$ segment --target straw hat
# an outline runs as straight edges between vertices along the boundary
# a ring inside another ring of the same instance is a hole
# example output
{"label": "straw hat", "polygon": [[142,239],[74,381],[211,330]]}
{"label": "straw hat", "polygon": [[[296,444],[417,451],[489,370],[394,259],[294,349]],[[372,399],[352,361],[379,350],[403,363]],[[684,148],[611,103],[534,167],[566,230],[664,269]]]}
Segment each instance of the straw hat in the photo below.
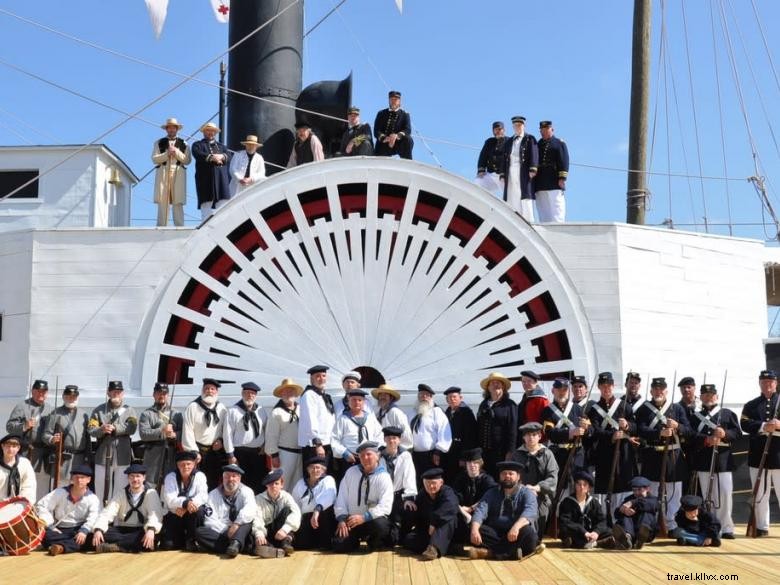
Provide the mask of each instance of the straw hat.
{"label": "straw hat", "polygon": [[217,133],[221,133],[221,129],[215,124],[211,122],[207,122],[207,123],[203,125],[200,129],[201,132],[209,128],[214,129]]}
{"label": "straw hat", "polygon": [[241,144],[245,145],[249,144],[253,144],[259,146],[257,147],[262,146],[262,143],[261,143],[256,135],[247,135],[246,139],[243,141],[241,141]]}
{"label": "straw hat", "polygon": [[273,395],[278,398],[281,398],[281,392],[286,389],[291,388],[296,391],[296,396],[300,396],[303,392],[303,389],[300,385],[296,384],[292,378],[286,378],[282,380],[280,385],[276,387],[273,391]]}
{"label": "straw hat", "polygon": [[481,381],[480,385],[483,390],[487,390],[489,385],[492,380],[497,380],[501,381],[505,392],[511,387],[511,381],[506,377],[502,374],[498,372],[493,372],[486,378]]}
{"label": "straw hat", "polygon": [[183,127],[183,125],[175,118],[168,118],[165,123],[161,125],[162,130],[163,129],[167,129],[168,126],[176,126],[180,131]]}
{"label": "straw hat", "polygon": [[400,400],[400,393],[391,386],[387,384],[383,384],[378,387],[372,390],[371,395],[378,400],[380,393],[390,394],[394,400]]}

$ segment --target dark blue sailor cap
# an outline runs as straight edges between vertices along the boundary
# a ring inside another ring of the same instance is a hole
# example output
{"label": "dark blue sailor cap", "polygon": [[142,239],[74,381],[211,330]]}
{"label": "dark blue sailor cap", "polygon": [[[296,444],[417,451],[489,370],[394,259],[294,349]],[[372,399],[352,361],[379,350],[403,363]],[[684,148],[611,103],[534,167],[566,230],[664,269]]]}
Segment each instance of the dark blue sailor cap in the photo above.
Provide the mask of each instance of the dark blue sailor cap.
{"label": "dark blue sailor cap", "polygon": [[221,383],[217,380],[213,378],[203,378],[202,382],[202,386],[204,387],[208,385],[211,385],[217,388],[221,388]]}
{"label": "dark blue sailor cap", "polygon": [[472,449],[466,450],[462,452],[462,457],[466,462],[470,462],[481,460],[483,459],[482,449],[479,447],[477,447]]}
{"label": "dark blue sailor cap", "polygon": [[184,461],[197,461],[198,453],[194,451],[181,451],[176,453],[175,458],[175,462]]}
{"label": "dark blue sailor cap", "polygon": [[280,468],[278,468],[273,470],[266,475],[261,482],[261,485],[266,486],[277,481],[283,477],[283,470]]}
{"label": "dark blue sailor cap", "polygon": [[506,470],[515,471],[522,474],[526,472],[526,467],[523,463],[516,461],[501,461],[496,464],[496,468],[499,473]]}
{"label": "dark blue sailor cap", "polygon": [[242,390],[246,390],[253,391],[256,393],[260,392],[261,390],[259,386],[253,382],[246,382],[241,384],[241,386]]}
{"label": "dark blue sailor cap", "polygon": [[70,472],[70,476],[77,475],[81,475],[90,477],[94,476],[93,470],[87,465],[82,464],[73,467]]}
{"label": "dark blue sailor cap", "polygon": [[306,460],[305,467],[316,464],[321,465],[327,468],[327,458],[319,456],[315,456]]}
{"label": "dark blue sailor cap", "polygon": [[239,475],[244,475],[244,470],[239,466],[235,464],[228,464],[230,465],[226,465],[222,466],[222,471],[223,473],[227,472],[231,472],[241,474]]}
{"label": "dark blue sailor cap", "polygon": [[521,377],[527,377],[533,379],[534,381],[538,381],[539,380],[539,376],[534,372],[530,370],[525,370],[520,372]]}
{"label": "dark blue sailor cap", "polygon": [[441,468],[435,467],[427,470],[421,474],[423,480],[427,479],[429,480],[438,479],[442,479],[445,471]]}
{"label": "dark blue sailor cap", "polygon": [[392,436],[401,437],[403,430],[399,427],[393,426],[389,426],[382,429],[384,436]]}
{"label": "dark blue sailor cap", "polygon": [[147,474],[147,468],[142,464],[137,463],[133,463],[126,468],[124,472],[126,475],[135,474]]}
{"label": "dark blue sailor cap", "polygon": [[687,494],[682,496],[680,502],[682,508],[689,511],[697,509],[701,506],[703,501],[701,497],[697,495]]}
{"label": "dark blue sailor cap", "polygon": [[368,394],[367,392],[361,389],[353,389],[348,391],[346,394],[349,397],[358,397],[365,398]]}
{"label": "dark blue sailor cap", "polygon": [[357,447],[357,452],[360,453],[366,450],[372,450],[378,452],[379,450],[379,444],[375,442],[371,441],[365,441]]}
{"label": "dark blue sailor cap", "polygon": [[629,486],[633,489],[642,488],[649,488],[651,484],[650,480],[642,476],[637,476],[632,479]]}
{"label": "dark blue sailor cap", "polygon": [[543,428],[542,424],[538,422],[532,421],[526,423],[519,427],[519,430],[521,434],[532,432],[541,432]]}
{"label": "dark blue sailor cap", "polygon": [[579,480],[583,480],[589,483],[591,487],[596,483],[592,474],[585,470],[579,470],[573,475],[573,479],[575,482]]}
{"label": "dark blue sailor cap", "polygon": [[695,380],[693,377],[687,376],[681,379],[678,384],[678,387],[689,386],[695,386],[696,384]]}
{"label": "dark blue sailor cap", "polygon": [[760,380],[764,379],[777,380],[777,375],[775,371],[773,370],[762,370],[760,373],[759,378]]}
{"label": "dark blue sailor cap", "polygon": [[455,393],[461,393],[462,391],[463,390],[459,387],[455,386],[449,386],[442,394],[447,395]]}
{"label": "dark blue sailor cap", "polygon": [[553,124],[552,121],[548,120],[543,120],[545,121],[540,121],[539,125],[540,129],[552,127]]}
{"label": "dark blue sailor cap", "polygon": [[417,388],[418,392],[426,392],[434,396],[435,392],[429,385],[425,384],[418,384]]}
{"label": "dark blue sailor cap", "polygon": [[388,92],[388,96],[389,98],[396,97],[400,98],[401,96],[401,92],[396,90],[391,90]]}
{"label": "dark blue sailor cap", "polygon": [[324,373],[328,371],[330,367],[323,365],[316,365],[311,367],[307,370],[307,374],[312,375],[318,373]]}
{"label": "dark blue sailor cap", "polygon": [[500,121],[494,121],[492,125],[492,127],[493,129],[498,128],[504,128],[504,123]]}

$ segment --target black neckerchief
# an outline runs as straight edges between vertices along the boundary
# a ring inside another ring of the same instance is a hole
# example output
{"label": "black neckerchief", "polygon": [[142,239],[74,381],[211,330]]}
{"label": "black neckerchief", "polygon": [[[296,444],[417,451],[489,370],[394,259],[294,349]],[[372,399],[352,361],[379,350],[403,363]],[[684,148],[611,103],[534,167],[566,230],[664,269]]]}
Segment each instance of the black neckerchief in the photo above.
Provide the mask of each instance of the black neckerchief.
{"label": "black neckerchief", "polygon": [[[415,416],[413,417],[410,425],[413,433],[418,432],[420,425],[422,421],[422,416],[419,414],[415,414]],[[433,417],[433,412],[436,407],[434,403],[429,411]]]}
{"label": "black neckerchief", "polygon": [[304,480],[304,485],[307,487],[300,500],[302,500],[308,497],[310,502],[314,500],[314,495],[313,491],[316,487],[322,480],[326,475],[322,475],[321,477],[317,479],[314,484],[310,486],[308,480]]}
{"label": "black neckerchief", "polygon": [[190,474],[189,481],[185,484],[180,472],[176,467],[175,472],[176,481],[178,489],[178,497],[185,497],[185,506],[189,499],[191,498],[187,498],[194,476],[197,471],[193,469],[193,472]]}
{"label": "black neckerchief", "polygon": [[335,410],[331,396],[323,391],[321,391],[312,385],[308,385],[304,392],[309,391],[313,391],[319,395],[323,400],[325,404],[327,409],[331,414],[335,415]]}
{"label": "black neckerchief", "polygon": [[391,457],[387,452],[385,447],[380,448],[381,457],[385,460],[386,468],[392,479],[394,479],[394,474],[397,460],[400,455],[404,450],[400,445],[394,456]]}
{"label": "black neckerchief", "polygon": [[211,426],[212,423],[216,425],[220,422],[219,416],[216,411],[216,407],[219,402],[215,402],[214,406],[210,407],[204,403],[202,397],[199,396],[195,401],[205,412],[205,418],[207,426]]}
{"label": "black neckerchief", "polygon": [[229,521],[234,522],[238,515],[238,509],[236,506],[236,501],[239,494],[239,489],[234,494],[230,496],[225,496],[224,490],[220,489],[223,500],[229,507]]}
{"label": "black neckerchief", "polygon": [[0,467],[8,470],[9,474],[8,483],[6,487],[6,496],[8,498],[19,495],[21,480],[20,472],[18,468],[19,460],[19,456],[17,455],[12,466],[7,465],[3,459],[0,459]]}
{"label": "black neckerchief", "polygon": [[398,408],[394,401],[387,409],[384,409],[380,407],[379,412],[378,420],[381,424],[386,415],[394,408]]}
{"label": "black neckerchief", "polygon": [[126,523],[134,512],[137,516],[139,525],[143,526],[145,522],[145,518],[140,509],[144,501],[146,493],[145,489],[141,494],[137,505],[133,505],[132,498],[129,485],[124,488],[129,508],[128,512],[124,515],[124,521]]}
{"label": "black neckerchief", "polygon": [[365,493],[364,500],[368,506],[368,501],[370,489],[370,479],[371,473],[367,474],[361,464],[360,466],[361,476],[358,487],[358,500],[357,505],[360,506],[361,504],[361,489],[364,481],[366,485],[365,489]]}
{"label": "black neckerchief", "polygon": [[298,413],[296,412],[295,408],[297,405],[295,402],[292,409],[291,409],[286,406],[283,400],[280,399],[276,404],[274,408],[279,408],[286,412],[290,415],[289,423],[297,422],[299,419]]}
{"label": "black neckerchief", "polygon": [[366,424],[369,416],[365,413],[361,413],[362,415],[363,421],[361,422],[355,417],[350,413],[352,412],[347,412],[345,415],[347,419],[354,423],[358,428],[358,445],[362,444],[367,437],[367,433],[365,429]]}
{"label": "black neckerchief", "polygon": [[248,178],[250,175],[252,158],[254,157],[256,153],[247,153],[247,158],[248,156],[246,170],[244,176],[244,178]]}
{"label": "black neckerchief", "polygon": [[256,415],[257,407],[256,402],[252,405],[251,409],[247,408],[243,400],[239,400],[236,404],[244,413],[243,418],[244,431],[248,431],[251,424],[255,437],[259,437],[260,433],[260,423]]}

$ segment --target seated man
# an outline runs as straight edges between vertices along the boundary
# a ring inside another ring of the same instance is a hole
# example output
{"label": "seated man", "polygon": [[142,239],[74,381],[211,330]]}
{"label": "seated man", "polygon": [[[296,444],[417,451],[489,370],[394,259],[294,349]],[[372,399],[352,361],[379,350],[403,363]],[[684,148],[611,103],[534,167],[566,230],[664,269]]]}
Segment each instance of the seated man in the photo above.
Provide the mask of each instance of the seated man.
{"label": "seated man", "polygon": [[298,481],[292,491],[292,495],[302,514],[300,526],[296,534],[295,545],[298,549],[307,550],[325,550],[330,548],[332,536],[336,527],[334,508],[337,492],[336,483],[332,476],[326,475],[327,461],[324,457],[312,457],[306,463],[306,476]]}
{"label": "seated man", "polygon": [[36,512],[45,525],[44,547],[48,547],[50,556],[75,552],[84,548],[88,538],[97,520],[100,509],[99,499],[88,487],[93,475],[92,469],[84,465],[78,465],[71,469],[70,486],[57,488],[42,498],[36,505]]}
{"label": "seated man", "polygon": [[116,490],[108,504],[101,512],[94,527],[93,544],[97,553],[112,552],[141,552],[154,550],[156,536],[161,532],[163,512],[159,496],[155,490],[146,486],[146,467],[140,464],[132,464],[126,468],[125,473],[128,477],[128,485],[121,489]]}
{"label": "seated man", "polygon": [[271,558],[289,556],[294,552],[292,544],[293,534],[300,527],[301,519],[301,512],[293,497],[284,488],[284,481],[282,469],[274,469],[261,481],[266,490],[256,495],[257,512],[253,524],[253,532],[255,540],[255,554],[262,558]]}
{"label": "seated man", "polygon": [[411,454],[400,446],[403,430],[399,427],[388,426],[382,429],[384,436],[385,446],[380,449],[381,463],[389,473],[393,481],[394,498],[391,519],[392,524],[391,529],[394,543],[402,542],[408,529],[408,522],[409,514],[414,511],[415,505],[414,500],[418,493],[415,469]]}
{"label": "seated man", "polygon": [[249,551],[253,550],[253,543],[250,537],[257,510],[257,506],[253,490],[240,482],[245,471],[235,464],[222,466],[222,483],[210,492],[204,508],[204,524],[196,529],[197,543],[201,549],[225,554],[230,558],[235,558],[242,550]]}
{"label": "seated man", "polygon": [[168,473],[164,480],[162,492],[162,497],[165,514],[163,521],[163,533],[161,545],[162,550],[180,550],[184,549],[191,552],[197,551],[196,538],[196,532],[199,510],[206,502],[208,498],[207,478],[203,472],[197,470],[196,465],[198,453],[193,451],[182,451],[176,454],[176,470]]}
{"label": "seated man", "polygon": [[465,469],[456,477],[453,487],[459,500],[459,519],[455,537],[455,541],[462,544],[467,543],[469,536],[469,527],[474,509],[485,493],[491,488],[497,485],[493,477],[484,471],[484,462],[482,458],[482,449],[478,447],[462,452],[465,460]]}
{"label": "seated man", "polygon": [[632,479],[630,483],[633,493],[625,498],[621,506],[615,510],[615,524],[613,528],[613,534],[615,541],[615,546],[618,550],[641,549],[645,543],[650,542],[654,539],[657,527],[659,504],[658,499],[649,493],[651,483],[648,479],[638,475]]}
{"label": "seated man", "polygon": [[589,472],[582,470],[574,473],[574,493],[564,498],[561,502],[558,514],[559,535],[565,548],[591,549],[596,547],[609,548],[614,547],[614,540],[607,525],[606,516],[600,503],[590,494],[595,482],[593,477]]}
{"label": "seated man", "polygon": [[538,510],[537,531],[540,535],[545,533],[547,519],[550,513],[553,498],[556,492],[558,477],[558,466],[555,458],[551,450],[541,443],[542,433],[542,427],[541,423],[533,421],[522,425],[519,429],[524,443],[512,454],[512,459],[521,463],[525,469],[523,479],[525,486],[535,493],[537,497]]}
{"label": "seated man", "polygon": [[22,440],[20,435],[8,434],[0,442],[2,453],[0,460],[0,501],[14,497],[22,497],[32,504],[36,501],[37,482],[35,472],[29,459],[20,455]]}
{"label": "seated man", "polygon": [[404,547],[422,556],[423,560],[434,560],[446,554],[450,548],[457,524],[459,510],[457,496],[451,487],[444,485],[444,471],[440,468],[431,468],[422,474],[423,490],[416,497],[416,510],[412,520],[412,530],[405,538]]}
{"label": "seated man", "polygon": [[702,506],[703,501],[701,497],[696,495],[686,495],[681,497],[681,508],[676,515],[676,519],[678,530],[677,544],[682,545],[705,546],[719,547],[721,543],[721,526],[715,514],[705,510]]}
{"label": "seated man", "polygon": [[539,544],[539,539],[534,526],[538,515],[537,497],[533,491],[521,483],[525,470],[522,464],[515,461],[497,462],[499,477],[499,485],[489,490],[476,506],[472,516],[470,540],[474,546],[470,551],[470,558],[475,559],[494,558],[498,560],[516,559],[521,560],[544,550],[544,544]]}
{"label": "seated man", "polygon": [[369,550],[379,550],[392,545],[390,515],[393,504],[393,485],[391,477],[380,463],[379,446],[373,442],[365,442],[357,448],[360,463],[348,469],[340,485],[335,506],[336,519],[338,523],[332,545],[335,552],[351,552],[359,547],[361,539],[367,540]]}

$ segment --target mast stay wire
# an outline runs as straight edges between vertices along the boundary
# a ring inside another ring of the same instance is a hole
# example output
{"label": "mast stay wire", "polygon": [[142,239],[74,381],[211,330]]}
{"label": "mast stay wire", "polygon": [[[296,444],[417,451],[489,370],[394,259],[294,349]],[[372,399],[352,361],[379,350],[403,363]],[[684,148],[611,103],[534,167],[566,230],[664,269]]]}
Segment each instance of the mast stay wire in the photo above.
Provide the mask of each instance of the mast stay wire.
{"label": "mast stay wire", "polygon": [[780,91],[780,81],[772,56],[763,26],[761,17],[758,12],[758,9],[755,3],[755,0],[751,0],[751,3],[755,19],[757,23],[765,50],[768,58],[775,82]]}
{"label": "mast stay wire", "polygon": [[31,130],[40,136],[52,141],[57,144],[61,144],[63,142],[52,135],[37,128],[30,124],[20,117],[7,110],[0,108],[0,113],[5,115],[20,124]]}
{"label": "mast stay wire", "polygon": [[[294,0],[272,17],[232,45],[195,70],[190,76],[176,83],[157,97],[138,108],[132,115],[138,115],[180,88],[197,75],[218,61],[227,54],[269,25],[291,8],[298,4],[302,0]],[[4,200],[51,172],[86,149],[109,135],[129,121],[130,117],[126,118],[100,134],[87,144],[83,145],[36,177],[22,184],[5,195],[0,196],[0,201]]]}

